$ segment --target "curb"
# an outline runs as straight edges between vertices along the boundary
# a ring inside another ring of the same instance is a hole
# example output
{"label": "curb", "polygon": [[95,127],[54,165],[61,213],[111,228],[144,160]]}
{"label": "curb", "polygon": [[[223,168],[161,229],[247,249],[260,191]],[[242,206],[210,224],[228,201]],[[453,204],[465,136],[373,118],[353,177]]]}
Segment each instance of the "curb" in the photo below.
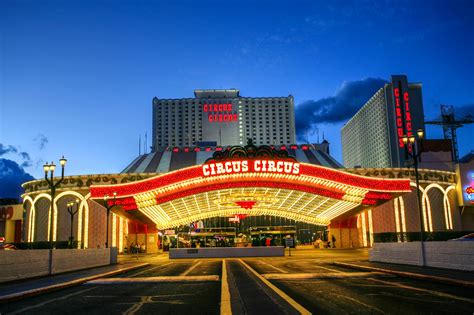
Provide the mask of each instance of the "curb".
{"label": "curb", "polygon": [[474,288],[474,282],[469,281],[450,279],[452,278],[441,277],[416,273],[400,271],[374,267],[365,266],[354,264],[339,262],[333,262],[332,264],[337,266],[368,271],[375,271],[387,273],[403,277],[434,282],[439,283],[459,286],[463,287]]}
{"label": "curb", "polygon": [[145,267],[151,265],[148,263],[144,263],[142,264],[136,265],[129,267],[120,268],[120,269],[107,272],[87,277],[77,279],[66,282],[56,284],[44,287],[29,290],[2,296],[0,296],[0,303],[10,302],[37,295],[48,292],[50,292],[70,287],[80,285],[86,282],[99,278],[112,276]]}

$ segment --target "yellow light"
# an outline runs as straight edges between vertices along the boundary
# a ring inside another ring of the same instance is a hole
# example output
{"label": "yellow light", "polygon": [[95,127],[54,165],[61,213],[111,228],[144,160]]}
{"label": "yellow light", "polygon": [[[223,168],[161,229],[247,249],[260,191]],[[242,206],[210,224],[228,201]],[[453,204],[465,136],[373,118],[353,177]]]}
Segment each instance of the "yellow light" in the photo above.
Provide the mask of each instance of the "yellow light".
{"label": "yellow light", "polygon": [[44,172],[47,173],[50,169],[50,165],[47,163],[43,165]]}
{"label": "yellow light", "polygon": [[63,168],[65,166],[67,161],[64,157],[63,155],[62,158],[58,161],[60,161],[60,164]]}
{"label": "yellow light", "polygon": [[415,141],[415,136],[413,135],[412,134],[409,138],[409,142],[413,144]]}
{"label": "yellow light", "polygon": [[49,167],[50,171],[54,172],[56,167],[56,165],[52,162]]}
{"label": "yellow light", "polygon": [[423,129],[418,129],[417,132],[418,137],[421,139],[423,139],[424,135],[424,133]]}
{"label": "yellow light", "polygon": [[405,135],[403,135],[402,138],[403,143],[406,145],[408,142],[408,137]]}

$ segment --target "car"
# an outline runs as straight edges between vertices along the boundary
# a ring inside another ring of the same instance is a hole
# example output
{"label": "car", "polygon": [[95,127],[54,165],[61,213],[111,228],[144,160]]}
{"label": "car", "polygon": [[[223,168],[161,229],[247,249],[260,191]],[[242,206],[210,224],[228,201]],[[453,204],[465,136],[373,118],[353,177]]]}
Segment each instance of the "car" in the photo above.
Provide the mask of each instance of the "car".
{"label": "car", "polygon": [[447,240],[450,241],[474,241],[474,233],[470,233],[470,234],[465,235],[459,238]]}

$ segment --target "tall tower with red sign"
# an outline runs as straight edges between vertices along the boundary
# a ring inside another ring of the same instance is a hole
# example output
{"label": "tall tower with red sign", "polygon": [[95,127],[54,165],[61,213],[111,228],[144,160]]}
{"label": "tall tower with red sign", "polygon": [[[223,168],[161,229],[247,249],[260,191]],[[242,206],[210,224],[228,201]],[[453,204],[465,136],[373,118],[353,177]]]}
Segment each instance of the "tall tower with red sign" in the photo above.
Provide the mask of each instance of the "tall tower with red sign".
{"label": "tall tower with red sign", "polygon": [[369,100],[344,126],[341,130],[344,166],[349,168],[358,167],[405,167],[405,150],[401,138],[404,134],[413,135],[420,128],[424,129],[424,116],[421,83],[408,83],[406,75],[393,75],[390,82],[375,93]]}
{"label": "tall tower with red sign", "polygon": [[242,97],[238,89],[219,89],[217,90],[194,90],[194,98],[166,99],[153,98],[153,152],[160,151],[167,147],[220,146],[239,145],[246,144],[248,139],[252,139],[256,145],[290,145],[296,143],[295,130],[294,107],[294,100],[292,96],[282,97]]}

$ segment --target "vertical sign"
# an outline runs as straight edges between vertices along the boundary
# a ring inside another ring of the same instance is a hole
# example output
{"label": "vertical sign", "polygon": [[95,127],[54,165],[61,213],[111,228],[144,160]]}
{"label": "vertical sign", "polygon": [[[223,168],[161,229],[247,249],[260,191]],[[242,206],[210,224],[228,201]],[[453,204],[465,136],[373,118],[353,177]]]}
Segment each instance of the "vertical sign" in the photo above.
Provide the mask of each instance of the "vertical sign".
{"label": "vertical sign", "polygon": [[[400,149],[404,148],[402,137],[405,133],[409,137],[413,135],[413,128],[412,121],[410,96],[408,90],[408,85],[407,81],[406,76],[392,76],[392,82],[393,92],[395,108],[395,116],[397,132],[398,144]],[[410,152],[411,150],[410,146],[409,148]]]}

